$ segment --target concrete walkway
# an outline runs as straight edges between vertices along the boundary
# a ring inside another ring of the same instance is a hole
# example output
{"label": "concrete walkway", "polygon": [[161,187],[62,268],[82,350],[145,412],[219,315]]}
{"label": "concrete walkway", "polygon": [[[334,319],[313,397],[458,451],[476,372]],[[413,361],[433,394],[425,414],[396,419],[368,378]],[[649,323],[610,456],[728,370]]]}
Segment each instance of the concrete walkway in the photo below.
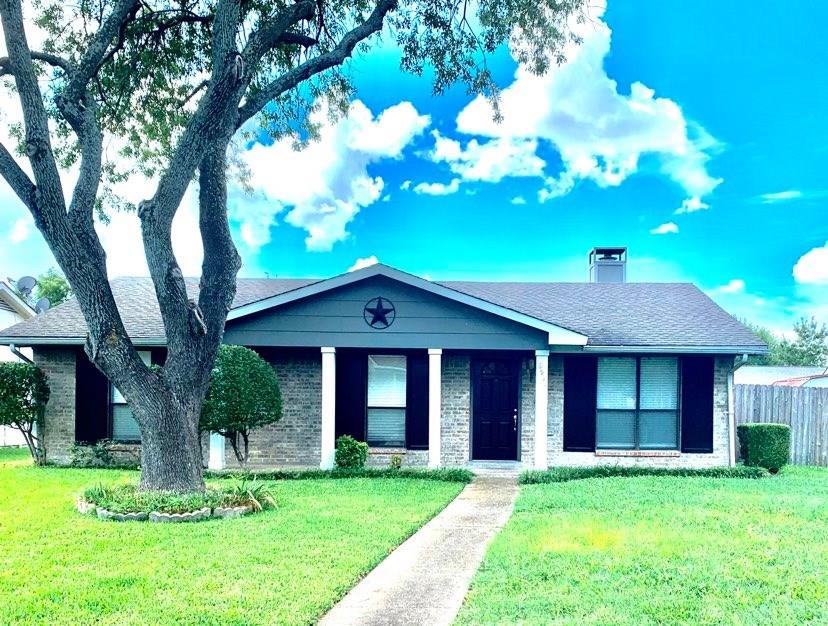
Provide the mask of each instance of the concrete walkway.
{"label": "concrete walkway", "polygon": [[489,471],[481,473],[440,513],[394,551],[347,594],[319,623],[324,626],[429,625],[451,624],[460,608],[472,578],[479,566],[489,542],[510,517],[517,493],[516,472]]}

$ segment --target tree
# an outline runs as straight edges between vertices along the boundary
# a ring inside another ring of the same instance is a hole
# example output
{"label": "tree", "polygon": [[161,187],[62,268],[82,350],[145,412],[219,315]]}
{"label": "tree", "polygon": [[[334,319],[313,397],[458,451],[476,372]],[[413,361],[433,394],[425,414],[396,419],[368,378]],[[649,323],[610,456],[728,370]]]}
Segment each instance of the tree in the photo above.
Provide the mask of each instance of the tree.
{"label": "tree", "polygon": [[42,418],[50,393],[45,374],[37,367],[28,363],[8,362],[0,364],[0,425],[9,426],[18,430],[22,433],[34,461],[39,465],[45,463],[45,452],[38,434],[42,432]]}
{"label": "tree", "polygon": [[795,339],[791,340],[784,337],[779,337],[767,328],[746,322],[747,326],[769,346],[768,355],[750,357],[748,363],[752,365],[793,366],[828,366],[828,327],[824,323],[820,325],[815,318],[807,318],[803,317],[794,324]]}
{"label": "tree", "polygon": [[[583,20],[586,0],[308,0],[97,0],[71,4],[58,0],[33,0],[38,26],[48,35],[41,49],[32,50],[27,39],[21,0],[0,0],[0,18],[8,56],[0,59],[0,76],[10,76],[23,116],[22,127],[10,129],[20,138],[18,156],[29,160],[32,178],[10,150],[0,143],[0,173],[30,212],[73,290],[88,327],[86,354],[117,387],[128,401],[142,434],[141,490],[203,491],[198,421],[209,378],[233,297],[240,260],[230,234],[227,212],[228,151],[235,136],[255,118],[272,137],[291,133],[300,140],[314,137],[306,116],[318,102],[329,101],[342,111],[352,91],[342,66],[357,48],[368,51],[382,30],[403,50],[402,69],[419,74],[431,66],[436,94],[458,81],[496,101],[496,87],[487,68],[486,57],[507,41],[520,63],[537,74],[562,61],[565,45],[579,42],[570,25]],[[111,187],[135,168],[156,180],[152,195],[137,207],[145,253],[166,333],[168,356],[162,369],[155,373],[142,362],[129,338],[109,287],[103,248],[94,229],[95,218],[122,204]],[[172,247],[171,224],[192,180],[199,181],[199,228],[205,254],[197,297],[190,297]],[[59,171],[74,167],[79,175],[70,195],[65,193]],[[132,165],[121,167],[102,150],[105,137]]]}
{"label": "tree", "polygon": [[46,273],[42,274],[38,277],[35,292],[36,301],[42,298],[47,298],[52,306],[57,306],[69,298],[72,294],[71,288],[64,276],[51,267]]}
{"label": "tree", "polygon": [[[221,345],[210,379],[209,389],[203,405],[200,423],[201,430],[207,432],[217,432],[228,439],[240,464],[246,467],[249,457],[249,435],[251,430],[274,423],[280,419],[282,414],[281,393],[276,375],[272,367],[254,351],[241,346]],[[239,448],[239,436],[244,446]]]}

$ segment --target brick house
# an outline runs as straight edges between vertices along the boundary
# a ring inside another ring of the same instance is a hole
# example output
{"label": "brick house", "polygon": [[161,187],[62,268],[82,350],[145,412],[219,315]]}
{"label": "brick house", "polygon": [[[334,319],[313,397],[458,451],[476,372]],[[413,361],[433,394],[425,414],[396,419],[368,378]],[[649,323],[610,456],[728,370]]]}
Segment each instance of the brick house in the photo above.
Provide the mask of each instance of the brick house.
{"label": "brick house", "polygon": [[[491,462],[524,466],[623,464],[713,466],[733,464],[735,455],[731,375],[743,355],[765,353],[767,346],[692,284],[625,282],[625,249],[594,249],[590,256],[590,283],[435,282],[381,264],[327,279],[242,279],[226,325],[225,342],[254,348],[273,365],[281,384],[284,410],[281,422],[251,433],[251,466],[332,466],[335,437],[346,433],[369,443],[371,464],[387,464],[391,455],[400,455],[405,465],[456,466]],[[72,443],[110,439],[128,448],[140,446],[140,433],[122,397],[90,363],[83,352],[85,327],[78,305],[72,301],[0,332],[0,343],[28,346],[49,376],[52,392],[46,415],[45,444],[49,460],[66,463]],[[150,279],[118,277],[111,285],[127,329],[146,362],[164,364],[165,338]],[[222,437],[213,435],[205,455],[212,467],[231,465],[235,459]]]}

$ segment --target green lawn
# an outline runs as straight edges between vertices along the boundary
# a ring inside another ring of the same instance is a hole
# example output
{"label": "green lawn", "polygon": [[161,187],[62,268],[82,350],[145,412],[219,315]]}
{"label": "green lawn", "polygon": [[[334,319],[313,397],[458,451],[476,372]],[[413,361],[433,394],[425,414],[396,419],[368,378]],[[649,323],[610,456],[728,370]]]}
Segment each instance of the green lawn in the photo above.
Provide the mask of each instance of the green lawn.
{"label": "green lawn", "polygon": [[203,522],[190,525],[103,522],[74,512],[75,495],[86,485],[129,477],[129,472],[35,468],[28,465],[25,452],[0,450],[0,624],[103,624],[107,625],[186,624],[305,624],[314,621],[390,551],[446,505],[462,488],[463,484],[409,479],[358,479],[281,481],[270,483],[279,508],[240,520]]}
{"label": "green lawn", "polygon": [[777,477],[754,480],[649,477],[593,479],[557,484],[523,486],[513,517],[491,546],[458,619],[458,624],[568,624],[593,625],[706,624],[771,625],[828,624],[828,468],[787,468]]}

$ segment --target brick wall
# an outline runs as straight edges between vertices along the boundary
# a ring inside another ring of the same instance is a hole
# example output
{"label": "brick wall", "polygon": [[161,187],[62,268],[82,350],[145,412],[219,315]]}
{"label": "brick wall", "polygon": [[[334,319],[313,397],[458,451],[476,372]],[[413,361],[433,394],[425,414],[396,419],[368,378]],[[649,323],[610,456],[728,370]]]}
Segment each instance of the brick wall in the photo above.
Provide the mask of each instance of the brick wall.
{"label": "brick wall", "polygon": [[[319,467],[321,455],[321,353],[317,351],[287,352],[269,351],[262,354],[276,370],[282,396],[283,416],[277,423],[253,431],[250,435],[249,466],[254,467]],[[238,465],[231,446],[225,445],[225,458],[227,467],[234,467]]]}
{"label": "brick wall", "polygon": [[713,452],[708,454],[690,454],[670,452],[648,453],[648,456],[639,456],[597,455],[591,452],[563,452],[563,358],[550,356],[548,449],[550,466],[563,465],[636,465],[666,467],[700,467],[725,466],[729,464],[730,417],[728,410],[728,374],[732,367],[732,357],[716,357],[714,370]]}
{"label": "brick wall", "polygon": [[444,353],[442,357],[441,414],[441,461],[443,466],[458,466],[467,464],[470,457],[470,356]]}
{"label": "brick wall", "polygon": [[70,450],[75,441],[75,361],[76,357],[74,349],[69,347],[36,347],[33,351],[34,362],[47,374],[50,391],[50,398],[45,411],[43,440],[45,447],[47,461],[64,465],[70,461]]}
{"label": "brick wall", "polygon": [[520,376],[521,384],[519,410],[519,417],[520,439],[519,443],[520,453],[519,459],[525,467],[532,467],[534,461],[535,429],[535,357],[521,360],[520,367]]}

